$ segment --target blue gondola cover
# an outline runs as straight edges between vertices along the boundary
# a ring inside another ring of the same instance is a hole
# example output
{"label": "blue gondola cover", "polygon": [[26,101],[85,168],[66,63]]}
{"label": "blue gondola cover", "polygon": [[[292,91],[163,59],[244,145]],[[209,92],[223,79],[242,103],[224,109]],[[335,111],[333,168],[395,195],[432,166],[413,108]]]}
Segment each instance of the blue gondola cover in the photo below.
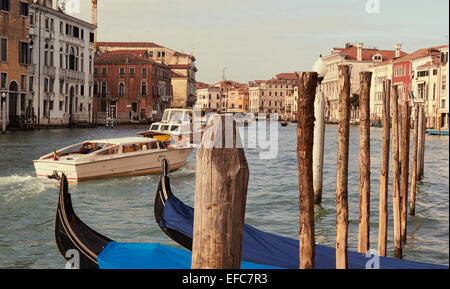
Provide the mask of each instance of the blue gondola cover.
{"label": "blue gondola cover", "polygon": [[[291,269],[295,269],[299,268],[299,241],[261,231],[249,225],[245,225],[244,230],[242,257],[243,261],[283,268]],[[348,269],[366,269],[366,267],[385,269],[448,269],[448,266],[438,265],[370,255],[349,251],[348,254]],[[193,232],[194,209],[186,205],[172,194],[166,201],[161,221],[165,227],[179,231],[192,238]],[[335,269],[335,257],[336,255],[335,248],[324,246],[316,245],[315,256],[316,254],[315,265],[317,269]]]}

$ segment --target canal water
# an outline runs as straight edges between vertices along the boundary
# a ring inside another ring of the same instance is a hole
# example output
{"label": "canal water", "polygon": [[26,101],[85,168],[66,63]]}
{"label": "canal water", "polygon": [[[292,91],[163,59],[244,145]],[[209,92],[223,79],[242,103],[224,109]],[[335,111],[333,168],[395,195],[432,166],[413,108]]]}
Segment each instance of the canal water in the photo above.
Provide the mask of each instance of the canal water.
{"label": "canal water", "polygon": [[[65,268],[65,262],[57,250],[54,237],[54,218],[56,210],[58,190],[56,181],[36,178],[32,160],[61,147],[85,140],[129,136],[147,128],[143,126],[118,126],[113,129],[100,128],[92,129],[62,129],[25,132],[9,132],[5,135],[0,135],[0,268]],[[120,242],[157,242],[178,247],[159,229],[154,219],[153,204],[159,176],[141,176],[90,181],[70,186],[75,211],[84,222],[102,234]],[[261,148],[246,145],[246,153],[250,169],[246,214],[246,223],[268,232],[298,239],[298,185],[296,143],[296,124],[291,124],[286,127],[278,127],[278,151],[275,159],[260,159]],[[408,216],[407,242],[404,252],[404,259],[445,265],[449,264],[449,138],[426,136],[425,177],[418,185],[416,216]],[[315,207],[316,225],[316,243],[324,245],[335,246],[335,190],[337,146],[337,125],[327,125],[325,139],[323,204]],[[349,250],[357,250],[359,202],[359,127],[352,127],[350,135],[349,196]],[[370,247],[377,249],[378,227],[378,200],[381,140],[381,130],[373,127],[371,134],[371,215]],[[188,205],[193,206],[195,189],[195,165],[196,149],[189,157],[186,165],[171,174],[172,191]],[[393,257],[392,191],[390,187],[389,200],[389,215],[388,256]],[[255,138],[252,131],[240,126],[240,133],[245,145],[249,139]]]}

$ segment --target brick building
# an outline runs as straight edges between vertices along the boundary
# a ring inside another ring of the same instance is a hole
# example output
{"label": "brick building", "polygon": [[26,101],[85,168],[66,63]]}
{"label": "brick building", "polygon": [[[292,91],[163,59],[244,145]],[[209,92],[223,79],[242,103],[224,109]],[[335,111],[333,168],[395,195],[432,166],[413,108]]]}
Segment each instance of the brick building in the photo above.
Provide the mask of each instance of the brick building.
{"label": "brick building", "polygon": [[5,97],[2,101],[2,114],[4,113],[6,118],[6,122],[9,127],[17,126],[19,121],[20,117],[32,113],[28,100],[30,96],[28,94],[28,73],[30,61],[29,44],[29,1],[9,0],[0,0],[0,6],[0,68],[1,77],[0,94]]}
{"label": "brick building", "polygon": [[196,80],[195,78],[197,70],[195,63],[196,59],[192,53],[188,54],[177,51],[152,42],[97,42],[98,48],[100,52],[126,50],[131,51],[140,51],[145,53],[146,57],[156,62],[166,65],[168,65],[173,73],[171,80],[173,89],[173,97],[171,100],[171,107],[191,107],[195,104],[196,98]]}
{"label": "brick building", "polygon": [[169,107],[172,96],[171,73],[170,68],[166,65],[156,62],[137,51],[122,51],[119,50],[101,53],[94,58],[94,116],[97,122],[103,122],[106,116],[106,112],[118,122],[141,121],[160,120],[165,109]]}

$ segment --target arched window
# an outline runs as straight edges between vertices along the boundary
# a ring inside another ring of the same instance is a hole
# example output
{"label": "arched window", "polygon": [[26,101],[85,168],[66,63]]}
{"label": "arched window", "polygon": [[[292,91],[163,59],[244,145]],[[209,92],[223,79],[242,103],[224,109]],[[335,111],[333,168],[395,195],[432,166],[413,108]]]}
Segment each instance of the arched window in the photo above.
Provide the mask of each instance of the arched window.
{"label": "arched window", "polygon": [[94,82],[93,91],[94,97],[97,97],[98,95],[98,82]]}
{"label": "arched window", "polygon": [[49,47],[48,44],[45,44],[44,53],[44,65],[47,66],[49,65],[49,58],[48,60],[49,56],[49,50],[48,52]]}
{"label": "arched window", "polygon": [[64,68],[64,62],[63,64],[64,58],[64,54],[63,49],[64,48],[60,47],[60,68]]}
{"label": "arched window", "polygon": [[123,96],[125,93],[125,87],[124,83],[119,83],[119,96]]}
{"label": "arched window", "polygon": [[75,53],[73,47],[70,47],[69,50],[69,67],[67,67],[71,70],[75,70],[75,62],[76,58],[75,57]]}
{"label": "arched window", "polygon": [[75,61],[75,68],[74,70],[78,71],[79,69],[79,49],[77,46],[76,50]]}
{"label": "arched window", "polygon": [[53,44],[50,48],[50,62],[49,60],[50,66],[52,66],[53,68],[54,64],[54,49]]}
{"label": "arched window", "polygon": [[84,55],[85,54],[81,53],[81,57],[80,62],[81,63],[80,66],[80,71],[83,72],[84,72]]}
{"label": "arched window", "polygon": [[106,82],[102,82],[101,93],[103,97],[105,97],[107,93],[107,86]]}
{"label": "arched window", "polygon": [[33,48],[34,42],[32,41],[31,40],[29,45],[30,53],[30,63],[33,64]]}
{"label": "arched window", "polygon": [[89,74],[92,74],[92,55],[90,55],[89,58]]}
{"label": "arched window", "polygon": [[147,84],[146,82],[142,82],[141,90],[141,94],[142,96],[146,96],[147,94]]}

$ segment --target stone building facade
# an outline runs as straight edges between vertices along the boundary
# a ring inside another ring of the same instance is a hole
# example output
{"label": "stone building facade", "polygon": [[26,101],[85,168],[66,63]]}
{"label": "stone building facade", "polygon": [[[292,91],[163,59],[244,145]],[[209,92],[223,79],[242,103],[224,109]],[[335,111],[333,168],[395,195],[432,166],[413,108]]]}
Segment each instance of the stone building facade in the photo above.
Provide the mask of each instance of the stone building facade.
{"label": "stone building facade", "polygon": [[58,6],[56,0],[34,0],[30,7],[30,53],[31,63],[29,73],[30,77],[29,84],[32,104],[40,125],[63,126],[80,122],[92,122],[92,108],[94,45],[94,31],[96,27],[84,21],[66,14]]}
{"label": "stone building facade", "polygon": [[322,83],[322,90],[324,94],[328,111],[328,121],[333,122],[338,122],[338,118],[339,110],[338,106],[339,100],[338,82],[339,72],[338,65],[351,65],[351,88],[351,94],[359,94],[360,83],[359,74],[363,71],[369,71],[372,65],[406,55],[406,53],[401,51],[401,45],[397,44],[394,50],[381,50],[374,48],[364,48],[362,43],[357,43],[353,44],[347,43],[345,48],[333,48],[330,54],[323,57],[323,60],[328,69],[328,71]]}
{"label": "stone building facade", "polygon": [[202,87],[197,87],[196,94],[197,92],[196,102],[196,106],[202,108],[210,108],[214,110],[219,112],[223,109],[222,105],[221,96],[221,92],[219,87],[209,86],[200,86]]}

